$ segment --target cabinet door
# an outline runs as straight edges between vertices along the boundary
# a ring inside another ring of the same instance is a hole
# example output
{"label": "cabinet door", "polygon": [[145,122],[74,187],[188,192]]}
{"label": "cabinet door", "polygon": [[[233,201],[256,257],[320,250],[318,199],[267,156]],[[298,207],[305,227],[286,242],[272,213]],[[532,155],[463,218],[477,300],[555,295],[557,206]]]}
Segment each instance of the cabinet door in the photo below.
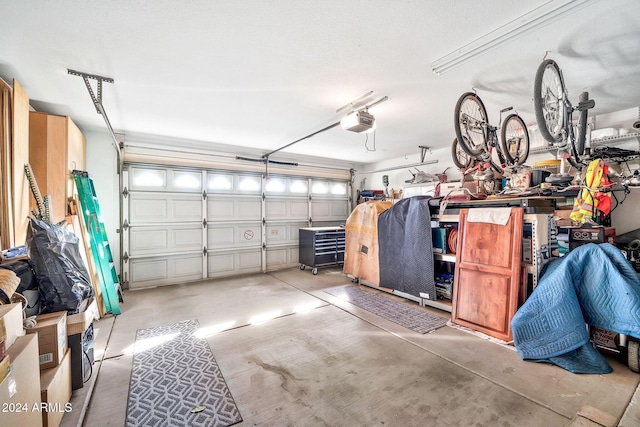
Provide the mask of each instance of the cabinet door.
{"label": "cabinet door", "polygon": [[[56,223],[65,219],[67,211],[66,206],[66,151],[67,147],[66,140],[67,134],[65,117],[50,115],[38,112],[31,112],[29,118],[29,158],[39,189],[43,197],[50,194],[53,209],[51,221]],[[35,208],[35,200],[31,197],[31,209]]]}
{"label": "cabinet door", "polygon": [[504,226],[498,224],[468,221],[468,210],[461,210],[460,217],[453,298],[452,319],[454,323],[474,329],[501,340],[511,341],[510,321],[517,309],[521,266],[523,215],[523,208],[512,208],[508,221]]}

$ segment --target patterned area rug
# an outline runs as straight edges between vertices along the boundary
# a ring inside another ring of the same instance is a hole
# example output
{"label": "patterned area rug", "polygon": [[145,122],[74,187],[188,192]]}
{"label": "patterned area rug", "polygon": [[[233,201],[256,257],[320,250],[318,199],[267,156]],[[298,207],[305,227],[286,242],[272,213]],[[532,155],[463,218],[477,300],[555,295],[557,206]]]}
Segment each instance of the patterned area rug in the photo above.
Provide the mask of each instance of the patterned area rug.
{"label": "patterned area rug", "polygon": [[365,290],[350,285],[346,285],[341,287],[325,290],[325,292],[359,307],[411,330],[423,334],[444,326],[447,324],[447,319],[425,312],[421,310],[396,301],[391,300],[383,295]]}
{"label": "patterned area rug", "polygon": [[189,320],[166,326],[137,330],[135,348],[128,400],[126,426],[206,426],[227,427],[242,421],[240,414],[206,340],[193,336],[199,326],[197,321]]}

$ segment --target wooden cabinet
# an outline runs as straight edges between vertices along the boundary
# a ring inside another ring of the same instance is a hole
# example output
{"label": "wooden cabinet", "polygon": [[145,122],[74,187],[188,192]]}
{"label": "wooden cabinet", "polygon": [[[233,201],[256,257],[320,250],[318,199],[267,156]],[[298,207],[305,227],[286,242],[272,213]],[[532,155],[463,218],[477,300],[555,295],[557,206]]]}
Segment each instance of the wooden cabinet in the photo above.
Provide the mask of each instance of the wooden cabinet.
{"label": "wooden cabinet", "polygon": [[[29,159],[42,196],[50,193],[52,202],[52,222],[58,222],[64,220],[67,213],[67,199],[73,196],[74,188],[73,178],[70,173],[73,169],[85,170],[85,162],[86,142],[82,133],[69,117],[52,115],[39,112],[30,112],[29,123]],[[35,201],[31,197],[31,207],[35,209]]]}
{"label": "wooden cabinet", "polygon": [[518,307],[518,297],[522,272],[521,268],[523,221],[523,208],[512,208],[506,225],[484,222],[472,222],[468,220],[468,209],[461,210],[459,224],[453,298],[452,321],[502,340],[510,341],[512,337],[510,322]]}

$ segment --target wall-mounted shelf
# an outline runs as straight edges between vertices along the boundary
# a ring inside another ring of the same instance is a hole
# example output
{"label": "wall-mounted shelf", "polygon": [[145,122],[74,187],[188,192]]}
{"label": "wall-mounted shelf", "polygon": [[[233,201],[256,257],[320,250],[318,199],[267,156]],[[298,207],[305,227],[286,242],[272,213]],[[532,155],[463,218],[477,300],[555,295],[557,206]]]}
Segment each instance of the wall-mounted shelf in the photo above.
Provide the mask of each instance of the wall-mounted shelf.
{"label": "wall-mounted shelf", "polygon": [[[623,135],[618,135],[605,137],[591,140],[591,148],[603,145],[616,145],[635,140],[640,144],[640,132],[634,132]],[[530,154],[551,153],[555,153],[557,154],[558,148],[550,146],[544,146],[540,147],[534,147],[530,148],[529,152]]]}
{"label": "wall-mounted shelf", "polygon": [[603,145],[608,145],[612,144],[615,145],[635,139],[640,145],[640,132],[635,132],[622,135],[618,135],[605,137],[596,139],[592,139],[591,144],[592,147]]}

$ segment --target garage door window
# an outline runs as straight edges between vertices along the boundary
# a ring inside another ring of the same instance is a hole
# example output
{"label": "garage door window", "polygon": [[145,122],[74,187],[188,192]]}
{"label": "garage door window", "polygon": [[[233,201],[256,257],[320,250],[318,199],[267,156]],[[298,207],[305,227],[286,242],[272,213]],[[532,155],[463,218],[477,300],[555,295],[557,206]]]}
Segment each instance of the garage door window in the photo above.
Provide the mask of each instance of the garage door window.
{"label": "garage door window", "polygon": [[208,175],[208,189],[215,191],[229,191],[233,189],[233,175],[213,174]]}
{"label": "garage door window", "polygon": [[239,190],[242,192],[259,192],[261,189],[261,177],[251,176],[243,176],[245,177],[240,177],[239,182]]}

